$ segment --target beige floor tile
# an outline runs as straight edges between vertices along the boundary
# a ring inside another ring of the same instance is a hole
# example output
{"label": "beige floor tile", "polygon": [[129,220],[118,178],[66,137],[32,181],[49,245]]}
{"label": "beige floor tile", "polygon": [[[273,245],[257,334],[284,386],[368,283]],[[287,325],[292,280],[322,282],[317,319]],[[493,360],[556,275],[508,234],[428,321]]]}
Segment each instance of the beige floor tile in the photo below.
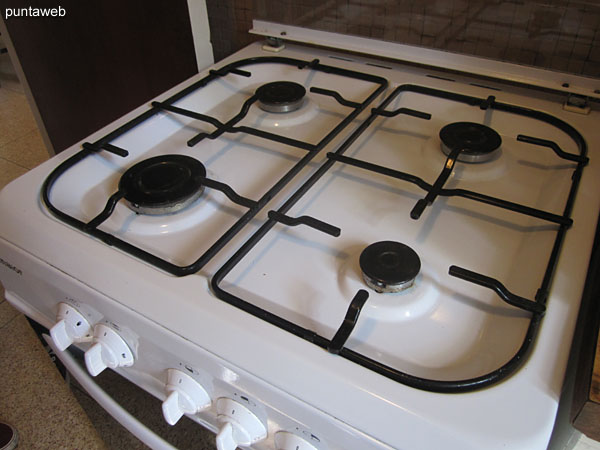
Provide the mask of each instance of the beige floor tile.
{"label": "beige floor tile", "polygon": [[7,76],[0,71],[0,104],[5,101],[12,100],[16,98],[23,97],[24,93],[15,75],[11,75]]}
{"label": "beige floor tile", "polygon": [[13,91],[6,88],[5,85],[4,81],[1,76],[0,79],[0,108],[2,103],[8,101],[13,98],[17,94]]}
{"label": "beige floor tile", "polygon": [[19,314],[9,302],[5,300],[4,293],[4,288],[0,283],[0,329],[7,325],[7,324]]}
{"label": "beige floor tile", "polygon": [[[0,100],[2,97],[2,92],[10,91],[14,91],[22,93],[24,92],[24,88],[20,83],[16,74],[16,72],[11,62],[9,54],[2,54],[0,57]],[[0,47],[3,46],[0,37]]]}
{"label": "beige floor tile", "polygon": [[0,146],[26,135],[37,129],[36,123],[24,94],[18,94],[0,104]]}
{"label": "beige floor tile", "polygon": [[26,135],[0,146],[0,157],[25,168],[31,169],[48,159],[49,155],[38,130],[36,129]]}
{"label": "beige floor tile", "polygon": [[0,329],[8,325],[19,313],[8,301],[4,300],[0,304]]}
{"label": "beige floor tile", "polygon": [[595,441],[591,439],[584,435],[581,435],[580,439],[579,440],[573,449],[574,450],[600,450],[600,442]]}
{"label": "beige floor tile", "polygon": [[4,159],[0,158],[0,189],[7,185],[11,181],[22,175],[29,170]]}
{"label": "beige floor tile", "polygon": [[18,429],[20,436],[19,449],[103,449],[104,445],[91,423],[71,393],[23,315],[20,314],[6,326],[0,329],[0,362],[0,381],[0,417],[11,423]]}
{"label": "beige floor tile", "polygon": [[24,89],[20,83],[16,75],[11,74],[7,76],[3,74],[0,74],[0,90],[8,91],[12,91],[14,93],[24,94]]}

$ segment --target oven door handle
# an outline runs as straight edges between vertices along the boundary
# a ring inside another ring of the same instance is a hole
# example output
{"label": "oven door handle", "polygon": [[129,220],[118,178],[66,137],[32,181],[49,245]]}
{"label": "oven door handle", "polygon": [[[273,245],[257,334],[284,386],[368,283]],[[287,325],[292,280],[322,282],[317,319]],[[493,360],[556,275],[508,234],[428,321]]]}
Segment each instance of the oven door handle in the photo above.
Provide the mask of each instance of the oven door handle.
{"label": "oven door handle", "polygon": [[145,444],[154,450],[178,450],[144,425],[137,419],[129,413],[101,388],[98,385],[76,361],[68,351],[62,351],[57,348],[53,341],[48,335],[44,334],[43,337],[69,372],[84,388],[91,397],[99,404],[116,420],[130,432]]}

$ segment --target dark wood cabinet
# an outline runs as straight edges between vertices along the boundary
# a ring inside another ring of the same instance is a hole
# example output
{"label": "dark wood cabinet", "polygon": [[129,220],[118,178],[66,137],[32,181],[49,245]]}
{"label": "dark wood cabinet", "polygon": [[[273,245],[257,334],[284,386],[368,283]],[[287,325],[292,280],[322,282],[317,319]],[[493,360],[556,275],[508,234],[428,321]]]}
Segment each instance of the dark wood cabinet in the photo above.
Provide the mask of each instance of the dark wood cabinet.
{"label": "dark wood cabinet", "polygon": [[574,343],[575,348],[571,350],[577,353],[573,398],[571,412],[571,420],[575,427],[591,439],[600,441],[600,337],[599,333],[600,319],[600,223],[597,230],[587,277],[586,286],[584,291],[581,309],[579,315]]}
{"label": "dark wood cabinet", "polygon": [[[63,0],[59,3],[64,10],[63,17],[13,17],[4,19],[6,28],[37,108],[44,129],[55,152],[59,152],[169,88],[197,73],[197,67],[187,0],[107,0],[97,1]],[[0,0],[0,7],[3,12],[8,8],[46,8],[50,6],[47,1],[23,0]]]}

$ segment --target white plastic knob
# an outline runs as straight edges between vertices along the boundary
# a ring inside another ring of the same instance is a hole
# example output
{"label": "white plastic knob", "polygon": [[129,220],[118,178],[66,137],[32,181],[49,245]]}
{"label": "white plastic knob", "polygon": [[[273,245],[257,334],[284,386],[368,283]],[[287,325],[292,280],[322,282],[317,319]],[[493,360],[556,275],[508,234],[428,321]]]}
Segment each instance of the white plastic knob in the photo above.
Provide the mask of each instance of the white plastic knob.
{"label": "white plastic knob", "polygon": [[248,446],[267,437],[267,428],[259,418],[247,408],[241,404],[229,398],[222,397],[217,400],[217,421],[220,426],[220,430],[217,435],[216,442],[218,450],[234,450],[239,446]]}
{"label": "white plastic knob", "polygon": [[108,367],[112,368],[132,366],[134,362],[134,356],[126,342],[120,337],[118,333],[108,326],[103,324],[97,324],[94,328],[93,344],[85,353],[85,361],[88,371],[92,376],[96,376]]}
{"label": "white plastic knob", "polygon": [[275,434],[275,444],[276,450],[316,450],[316,448],[304,439],[292,433],[285,431],[280,431]]}
{"label": "white plastic knob", "polygon": [[92,336],[92,330],[91,326],[84,316],[75,308],[67,303],[60,302],[57,316],[57,322],[50,330],[50,334],[54,342],[59,349],[63,351],[75,342],[83,342],[91,340]]}
{"label": "white plastic knob", "polygon": [[216,442],[217,450],[235,450],[239,444],[233,436],[234,431],[232,423],[226,422],[220,429],[216,437]]}
{"label": "white plastic knob", "polygon": [[184,414],[195,414],[211,405],[211,400],[205,389],[195,380],[185,373],[176,369],[168,369],[166,389],[167,397],[162,406],[163,415],[165,419],[170,425],[174,425]]}

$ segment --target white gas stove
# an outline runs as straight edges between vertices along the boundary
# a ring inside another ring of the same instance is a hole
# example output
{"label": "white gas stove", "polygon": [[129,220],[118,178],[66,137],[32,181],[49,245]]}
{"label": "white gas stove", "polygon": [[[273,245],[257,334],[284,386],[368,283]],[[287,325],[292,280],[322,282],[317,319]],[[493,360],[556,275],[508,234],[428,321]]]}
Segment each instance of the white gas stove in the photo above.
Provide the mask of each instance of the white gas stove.
{"label": "white gas stove", "polygon": [[[84,350],[87,369],[94,376],[109,367],[162,400],[165,419],[172,425],[184,414],[217,433],[217,448],[296,449],[546,449],[553,428],[600,207],[599,116],[578,106],[562,107],[567,95],[391,62],[379,62],[318,49],[289,45],[277,52],[258,43],[244,49],[62,153],[7,186],[0,195],[0,277],[10,303],[51,330],[53,346],[81,378],[64,349],[73,344]],[[157,449],[168,445],[129,418],[123,420],[140,438]]]}

